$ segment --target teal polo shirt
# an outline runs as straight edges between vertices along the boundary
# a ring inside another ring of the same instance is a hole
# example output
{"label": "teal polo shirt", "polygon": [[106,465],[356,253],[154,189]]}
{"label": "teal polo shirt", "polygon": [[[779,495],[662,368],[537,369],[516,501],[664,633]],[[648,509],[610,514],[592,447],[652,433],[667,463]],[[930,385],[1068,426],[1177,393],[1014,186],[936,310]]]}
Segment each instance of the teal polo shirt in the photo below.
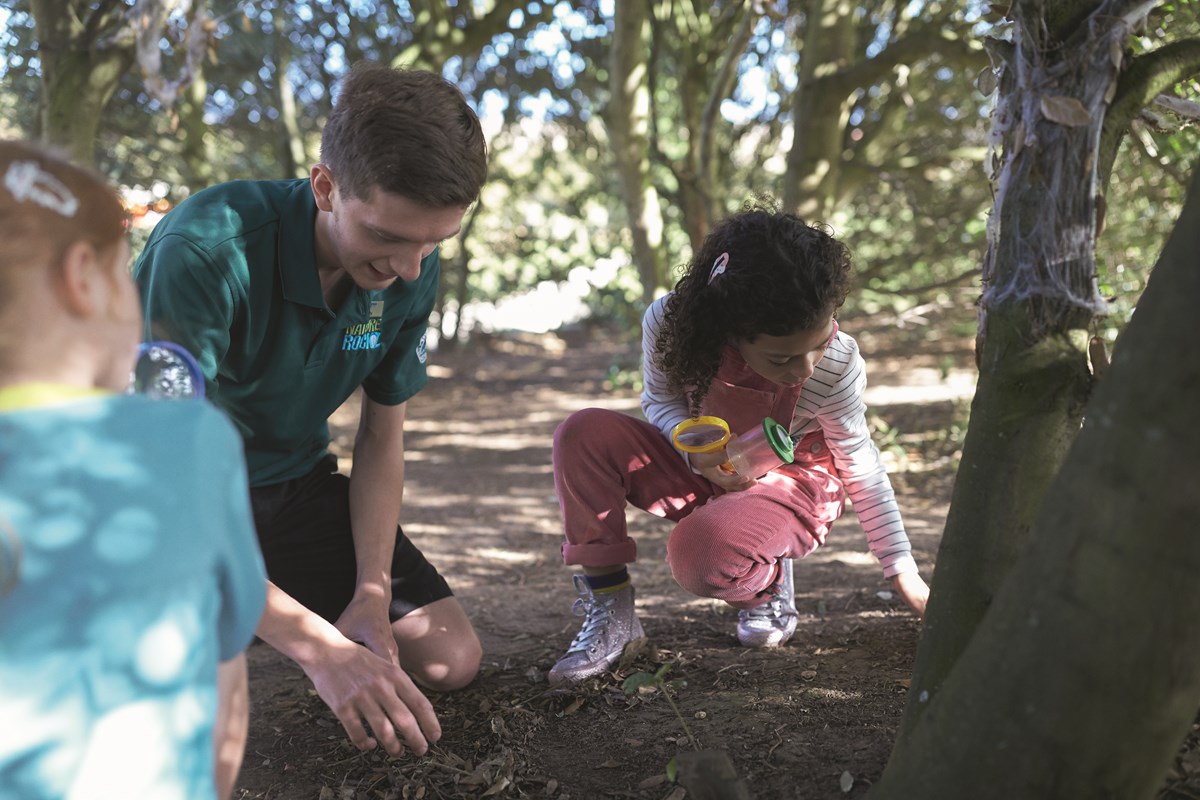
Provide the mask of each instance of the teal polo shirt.
{"label": "teal polo shirt", "polygon": [[413,282],[398,280],[383,290],[367,291],[355,286],[338,309],[330,309],[322,294],[315,261],[314,230],[317,210],[308,179],[284,181],[238,181],[217,185],[196,193],[167,214],[155,228],[134,268],[146,320],[145,339],[174,341],[191,350],[205,374],[207,397],[228,414],[243,437],[251,486],[269,485],[307,474],[328,451],[328,417],[361,385],[372,401],[393,406],[411,398],[427,383],[425,333],[438,286],[439,256],[436,250],[422,261],[420,278]]}

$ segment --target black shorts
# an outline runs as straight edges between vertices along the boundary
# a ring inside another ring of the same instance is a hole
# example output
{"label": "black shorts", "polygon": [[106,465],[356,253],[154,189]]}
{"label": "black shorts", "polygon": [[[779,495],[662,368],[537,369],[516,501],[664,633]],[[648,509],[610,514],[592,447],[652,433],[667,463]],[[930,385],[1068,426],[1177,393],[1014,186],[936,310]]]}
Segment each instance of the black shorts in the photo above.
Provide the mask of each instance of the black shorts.
{"label": "black shorts", "polygon": [[[338,473],[336,459],[328,455],[307,475],[281,483],[251,489],[251,502],[257,533],[269,579],[298,602],[331,622],[336,621],[353,596],[357,578],[357,566],[350,523],[349,478]],[[389,614],[393,621],[416,609],[453,595],[447,583],[398,526],[392,565],[392,600]]]}

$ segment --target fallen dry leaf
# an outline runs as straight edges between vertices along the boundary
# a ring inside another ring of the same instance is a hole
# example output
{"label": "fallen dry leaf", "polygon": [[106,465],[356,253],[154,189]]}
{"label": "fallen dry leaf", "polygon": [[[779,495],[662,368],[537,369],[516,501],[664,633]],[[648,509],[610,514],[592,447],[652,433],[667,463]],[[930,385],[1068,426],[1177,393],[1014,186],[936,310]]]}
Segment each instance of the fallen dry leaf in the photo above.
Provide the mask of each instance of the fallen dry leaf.
{"label": "fallen dry leaf", "polygon": [[849,793],[853,786],[855,781],[853,775],[848,771],[844,771],[840,777],[840,788],[843,793]]}
{"label": "fallen dry leaf", "polygon": [[638,784],[638,789],[648,789],[662,784],[667,782],[668,778],[666,774],[661,774],[645,779]]}

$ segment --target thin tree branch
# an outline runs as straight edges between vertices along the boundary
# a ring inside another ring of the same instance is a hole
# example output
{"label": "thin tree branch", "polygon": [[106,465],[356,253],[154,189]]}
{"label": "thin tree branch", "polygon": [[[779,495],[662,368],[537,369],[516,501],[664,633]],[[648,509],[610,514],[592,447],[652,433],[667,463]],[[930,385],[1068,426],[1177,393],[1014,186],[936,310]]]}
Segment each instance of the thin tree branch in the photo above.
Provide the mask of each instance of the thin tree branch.
{"label": "thin tree branch", "polygon": [[1177,116],[1193,120],[1200,120],[1200,103],[1164,94],[1160,94],[1154,99],[1153,103],[1171,112]]}
{"label": "thin tree branch", "polygon": [[899,64],[921,60],[935,53],[950,63],[962,66],[981,68],[988,65],[988,58],[982,47],[960,35],[941,30],[926,29],[898,39],[876,56],[817,79],[815,83],[825,82],[848,95],[854,89],[867,87],[886,75]]}
{"label": "thin tree branch", "polygon": [[1187,39],[1167,44],[1158,49],[1133,58],[1118,80],[1117,87],[1101,130],[1098,167],[1101,187],[1106,187],[1119,146],[1133,119],[1165,90],[1179,81],[1200,72],[1200,39]]}

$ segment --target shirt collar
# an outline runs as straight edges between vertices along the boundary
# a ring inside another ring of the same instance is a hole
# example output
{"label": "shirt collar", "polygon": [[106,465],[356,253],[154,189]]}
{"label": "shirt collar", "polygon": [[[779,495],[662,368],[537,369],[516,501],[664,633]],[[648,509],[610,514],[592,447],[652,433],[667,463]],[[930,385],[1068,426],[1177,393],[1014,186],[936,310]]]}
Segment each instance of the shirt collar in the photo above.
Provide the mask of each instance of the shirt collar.
{"label": "shirt collar", "polygon": [[315,260],[315,223],[317,210],[310,183],[305,179],[299,179],[284,200],[281,210],[277,247],[277,262],[284,298],[291,302],[323,310],[327,307],[320,283]]}

